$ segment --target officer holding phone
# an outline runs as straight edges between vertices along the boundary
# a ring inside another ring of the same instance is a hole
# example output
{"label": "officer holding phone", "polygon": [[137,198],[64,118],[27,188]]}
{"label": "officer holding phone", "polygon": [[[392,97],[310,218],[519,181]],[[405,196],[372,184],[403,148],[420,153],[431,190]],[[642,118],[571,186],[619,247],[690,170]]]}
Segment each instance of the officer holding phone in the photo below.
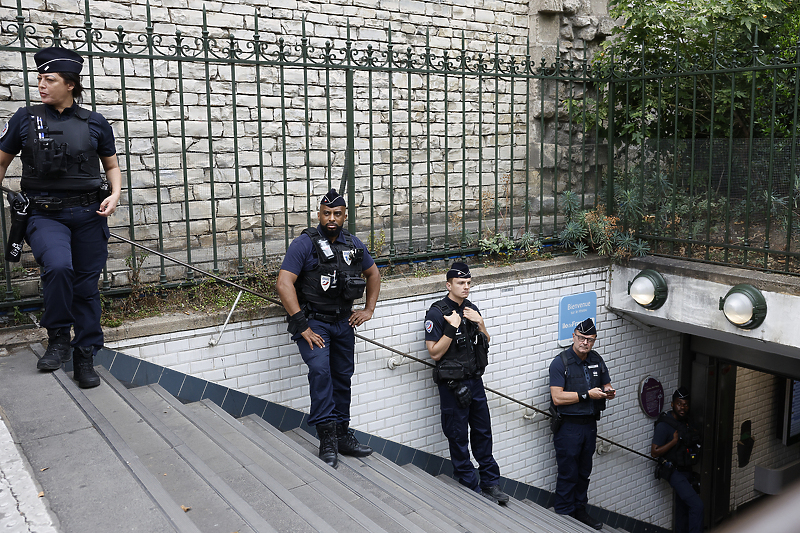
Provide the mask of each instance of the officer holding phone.
{"label": "officer holding phone", "polygon": [[587,494],[592,465],[592,457],[596,446],[597,422],[607,399],[615,398],[615,391],[611,384],[608,370],[602,357],[592,349],[597,338],[597,331],[593,320],[588,318],[576,326],[573,335],[573,345],[556,356],[549,367],[550,390],[553,403],[564,421],[554,436],[558,474],[555,495],[554,509],[556,513],[571,516],[592,528],[600,530],[604,524],[587,513],[585,506],[588,502]]}

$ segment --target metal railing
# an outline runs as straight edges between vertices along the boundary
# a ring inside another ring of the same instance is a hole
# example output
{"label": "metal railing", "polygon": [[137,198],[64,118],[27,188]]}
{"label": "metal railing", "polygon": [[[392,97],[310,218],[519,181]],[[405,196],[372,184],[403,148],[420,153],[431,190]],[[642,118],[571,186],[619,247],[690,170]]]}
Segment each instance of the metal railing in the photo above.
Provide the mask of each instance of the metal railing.
{"label": "metal railing", "polygon": [[[751,49],[745,56],[715,52],[706,65],[676,55],[674,65],[601,61],[586,57],[579,62],[513,56],[498,37],[491,52],[473,52],[463,35],[458,51],[398,43],[390,25],[382,45],[351,41],[323,40],[307,34],[304,20],[298,36],[261,33],[255,12],[250,36],[223,35],[204,18],[202,26],[164,34],[147,11],[146,30],[142,34],[94,30],[87,0],[83,27],[36,26],[18,0],[16,20],[0,21],[0,73],[12,98],[0,107],[0,119],[7,118],[18,106],[35,103],[31,57],[41,46],[69,46],[85,57],[86,106],[101,112],[113,125],[124,179],[123,202],[110,225],[135,240],[216,273],[244,274],[250,262],[273,268],[293,237],[315,221],[316,200],[343,176],[349,205],[348,223],[382,263],[460,256],[476,252],[479,238],[499,235],[556,240],[564,224],[562,192],[574,191],[585,209],[605,202],[607,213],[619,215],[622,226],[649,240],[653,253],[794,273],[798,254],[796,239],[800,180],[797,167],[798,59]],[[104,291],[128,286],[133,279],[164,284],[192,281],[192,269],[167,265],[162,258],[137,256],[135,248],[113,242],[103,281]],[[20,268],[5,263],[6,308],[35,295],[24,282],[36,265],[27,253]],[[6,185],[15,186],[19,159],[10,168]],[[5,239],[7,216],[0,219]]]}

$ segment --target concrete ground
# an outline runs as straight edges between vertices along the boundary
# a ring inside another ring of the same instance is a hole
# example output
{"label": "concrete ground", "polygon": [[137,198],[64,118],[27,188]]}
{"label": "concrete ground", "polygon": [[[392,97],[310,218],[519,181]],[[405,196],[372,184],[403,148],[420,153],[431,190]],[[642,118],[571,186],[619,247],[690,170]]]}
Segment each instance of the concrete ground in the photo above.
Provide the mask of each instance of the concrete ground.
{"label": "concrete ground", "polygon": [[[5,414],[0,406],[0,470],[0,531],[7,533],[58,533],[57,521],[46,504],[46,496],[34,479],[31,468],[15,441],[7,424]],[[22,332],[13,332],[9,334],[0,334],[0,357],[7,357],[18,342],[37,339],[38,335],[30,333],[34,330],[26,330]],[[4,387],[4,374],[0,373],[0,387]]]}

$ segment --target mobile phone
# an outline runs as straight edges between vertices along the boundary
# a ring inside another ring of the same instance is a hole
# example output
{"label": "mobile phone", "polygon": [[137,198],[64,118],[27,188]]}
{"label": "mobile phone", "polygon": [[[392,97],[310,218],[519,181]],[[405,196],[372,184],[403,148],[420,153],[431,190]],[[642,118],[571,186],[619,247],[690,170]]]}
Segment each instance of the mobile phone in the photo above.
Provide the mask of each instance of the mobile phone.
{"label": "mobile phone", "polygon": [[608,390],[603,390],[603,392],[607,394],[612,393],[616,392],[615,391],[615,389],[606,389]]}

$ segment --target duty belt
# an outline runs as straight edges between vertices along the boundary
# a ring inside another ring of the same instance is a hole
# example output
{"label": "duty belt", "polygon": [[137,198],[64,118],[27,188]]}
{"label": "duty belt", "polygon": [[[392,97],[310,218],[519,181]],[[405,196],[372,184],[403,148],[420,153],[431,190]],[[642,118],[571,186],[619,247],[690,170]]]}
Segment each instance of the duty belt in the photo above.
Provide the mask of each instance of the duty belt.
{"label": "duty belt", "polygon": [[100,191],[94,191],[92,192],[63,198],[55,196],[32,196],[30,201],[35,209],[47,211],[58,211],[65,208],[80,206],[87,206],[100,201]]}
{"label": "duty belt", "polygon": [[565,422],[570,422],[572,423],[584,425],[593,423],[597,420],[594,415],[562,415]]}
{"label": "duty belt", "polygon": [[306,315],[308,319],[313,319],[328,323],[335,323],[349,316],[353,312],[350,310],[342,311],[338,313],[332,313],[330,314],[322,313],[308,309],[306,311]]}

